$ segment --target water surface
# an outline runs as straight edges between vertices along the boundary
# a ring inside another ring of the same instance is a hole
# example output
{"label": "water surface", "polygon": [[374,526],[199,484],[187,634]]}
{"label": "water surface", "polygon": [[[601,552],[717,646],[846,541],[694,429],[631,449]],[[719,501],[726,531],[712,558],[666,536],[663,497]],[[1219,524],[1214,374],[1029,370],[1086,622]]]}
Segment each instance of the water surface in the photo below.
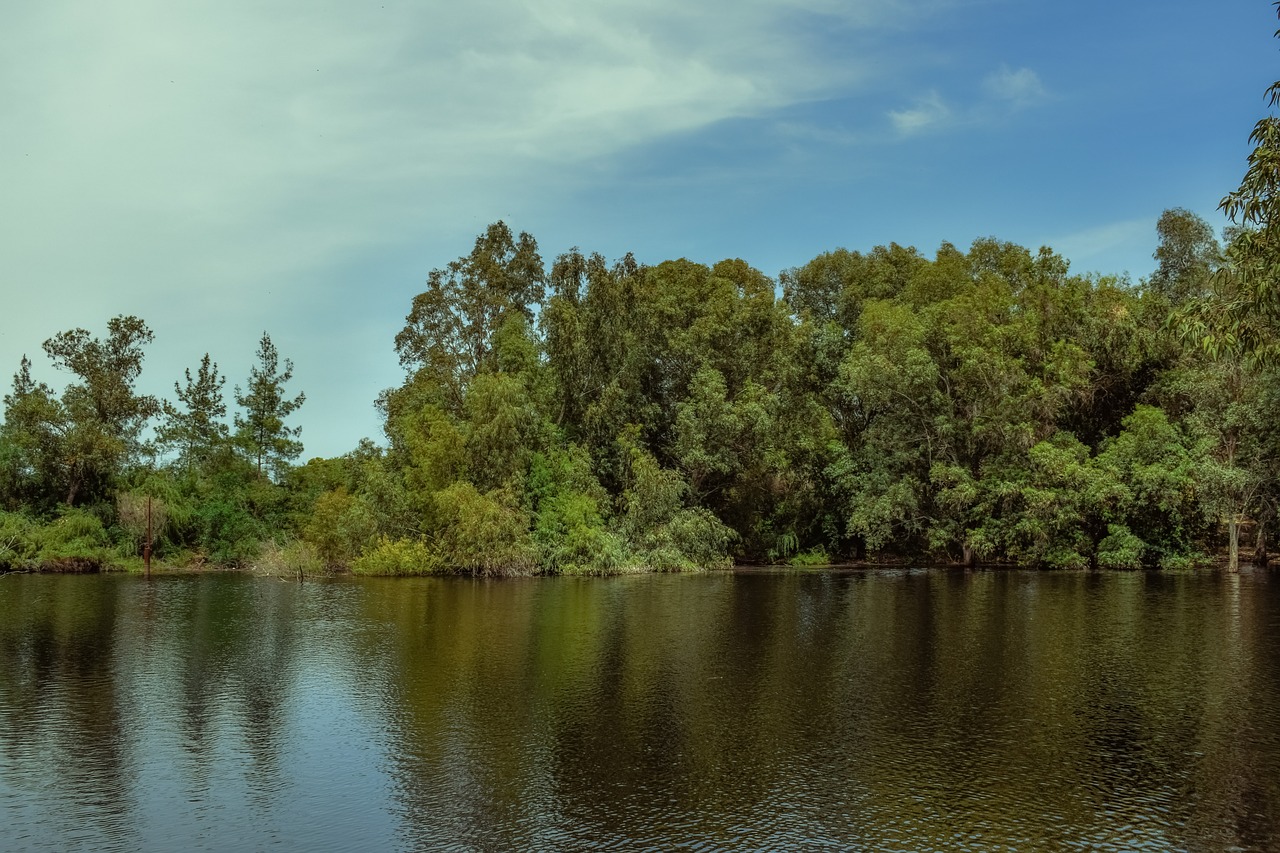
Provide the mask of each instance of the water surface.
{"label": "water surface", "polygon": [[234,575],[135,577],[11,576],[0,578],[0,850],[694,849],[987,850],[1280,850],[1280,580],[1263,571],[1236,576],[907,571],[509,580],[415,579],[292,583]]}

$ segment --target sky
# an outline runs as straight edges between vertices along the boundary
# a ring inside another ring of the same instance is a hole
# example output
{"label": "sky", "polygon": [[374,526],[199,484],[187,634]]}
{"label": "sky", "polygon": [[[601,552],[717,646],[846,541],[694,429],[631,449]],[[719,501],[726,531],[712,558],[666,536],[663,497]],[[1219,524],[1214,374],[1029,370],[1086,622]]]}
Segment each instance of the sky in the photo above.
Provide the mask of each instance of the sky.
{"label": "sky", "polygon": [[291,422],[303,426],[304,457],[339,455],[382,433],[374,398],[403,379],[392,341],[429,272],[468,252],[479,232],[496,219],[537,238],[545,262],[575,246],[613,259],[632,251],[640,261],[742,259],[771,276],[837,247],[864,251],[893,241],[931,256],[945,240],[963,249],[980,236],[1054,248],[1079,272],[1126,275],[1136,284],[1154,269],[1155,223],[1163,209],[1184,206],[1221,228],[1217,203],[1244,175],[1248,133],[1266,111],[1263,90],[1279,76],[1276,10],[1265,0],[786,0],[472,0],[468,3],[311,0],[41,0],[2,0],[5,26],[0,36],[0,367],[1,387],[26,353],[36,376],[60,389],[66,382],[40,350],[45,338],[78,326],[100,335],[115,314],[140,315],[154,331],[139,389],[173,399],[173,384],[208,351],[232,386],[244,384],[264,330],[295,369],[288,389],[308,397]]}

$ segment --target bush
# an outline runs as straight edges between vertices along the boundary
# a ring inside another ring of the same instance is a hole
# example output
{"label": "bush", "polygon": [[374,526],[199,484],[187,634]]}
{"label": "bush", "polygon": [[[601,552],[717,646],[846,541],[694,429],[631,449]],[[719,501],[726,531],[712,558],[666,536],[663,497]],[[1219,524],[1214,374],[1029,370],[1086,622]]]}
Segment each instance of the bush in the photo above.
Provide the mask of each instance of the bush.
{"label": "bush", "polygon": [[788,559],[788,565],[796,567],[802,567],[825,566],[831,564],[831,559],[828,553],[823,547],[819,546],[804,552],[795,554]]}
{"label": "bush", "polygon": [[262,546],[253,565],[253,569],[257,574],[275,577],[293,577],[322,575],[327,573],[328,567],[309,543],[295,540],[282,545],[272,540],[267,540]]}
{"label": "bush", "polygon": [[34,568],[36,555],[39,549],[38,524],[22,513],[13,513],[0,511],[0,571],[22,570]]}
{"label": "bush", "polygon": [[319,558],[329,567],[348,566],[375,535],[376,523],[371,512],[363,501],[350,495],[344,487],[322,493],[315,501],[311,515],[303,529],[303,537],[312,546]]}
{"label": "bush", "polygon": [[441,555],[447,564],[457,570],[479,575],[529,575],[537,568],[537,549],[529,533],[529,519],[508,490],[502,488],[482,495],[469,482],[458,482],[435,495],[436,509],[440,524],[438,543]]}
{"label": "bush", "polygon": [[267,538],[261,526],[240,503],[223,498],[211,500],[199,507],[196,514],[200,537],[200,545],[206,550],[211,561],[218,564],[233,566],[241,566],[249,564],[258,556],[262,541]]}
{"label": "bush", "polygon": [[55,520],[36,529],[35,540],[39,548],[34,560],[40,569],[58,571],[95,571],[111,563],[113,557],[110,539],[104,526],[98,517],[83,509],[68,509]]}
{"label": "bush", "polygon": [[678,511],[668,525],[668,532],[673,543],[696,569],[727,568],[733,564],[728,552],[729,545],[736,538],[736,534],[719,520],[712,512],[704,508],[694,508]]}
{"label": "bush", "polygon": [[600,575],[615,574],[622,571],[627,561],[626,549],[619,538],[605,529],[596,500],[585,494],[570,491],[542,501],[533,537],[538,546],[539,564],[545,572],[581,575]]}
{"label": "bush", "polygon": [[354,574],[382,576],[439,574],[445,571],[445,564],[441,557],[422,540],[400,539],[394,540],[382,537],[375,545],[353,561],[351,569]]}
{"label": "bush", "polygon": [[1099,567],[1107,569],[1141,569],[1143,553],[1146,548],[1145,543],[1131,532],[1127,526],[1112,524],[1108,526],[1108,535],[1098,545],[1096,559]]}

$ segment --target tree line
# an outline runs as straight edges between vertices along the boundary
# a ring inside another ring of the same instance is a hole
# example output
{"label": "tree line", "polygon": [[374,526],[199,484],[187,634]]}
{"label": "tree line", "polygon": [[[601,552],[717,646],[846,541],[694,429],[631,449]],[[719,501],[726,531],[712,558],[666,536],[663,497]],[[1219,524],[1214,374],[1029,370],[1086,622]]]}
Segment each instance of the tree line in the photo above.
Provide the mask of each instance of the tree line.
{"label": "tree line", "polygon": [[0,439],[0,558],[12,566],[35,560],[129,557],[138,547],[137,499],[148,494],[164,508],[160,547],[173,559],[244,565],[267,559],[313,571],[342,566],[376,573],[463,572],[483,574],[687,570],[744,561],[808,563],[887,558],[958,562],[1001,561],[1052,567],[1186,567],[1225,547],[1234,566],[1245,525],[1260,560],[1278,502],[1277,384],[1261,307],[1244,313],[1244,266],[1259,231],[1238,227],[1223,247],[1205,221],[1186,210],[1169,210],[1158,221],[1157,271],[1137,286],[1117,277],[1071,274],[1064,258],[989,238],[964,251],[946,243],[930,258],[902,245],[827,252],[773,280],[739,259],[708,266],[681,259],[652,266],[571,250],[545,266],[534,239],[495,222],[468,253],[430,275],[394,342],[406,380],[378,397],[386,441],[297,466],[299,428],[287,423],[306,399],[285,390],[293,371],[265,333],[228,425],[223,376],[207,354],[163,402],[135,391],[151,330],[136,317],[115,317],[100,340],[81,328],[57,334],[43,345],[48,358],[71,377],[61,392],[33,380],[25,358],[6,397]]}
{"label": "tree line", "polygon": [[31,377],[31,361],[24,356],[4,401],[4,421],[0,428],[0,568],[87,568],[136,563],[147,524],[145,506],[149,497],[161,552],[190,561],[240,565],[257,557],[264,543],[291,530],[289,477],[293,462],[301,453],[300,428],[284,422],[304,401],[304,395],[289,397],[284,388],[292,377],[292,362],[281,359],[268,333],[263,334],[245,387],[234,386],[235,411],[231,425],[226,422],[225,379],[207,353],[195,371],[184,370],[185,382],[174,382],[174,402],[138,393],[137,384],[153,331],[138,317],[120,316],[110,319],[103,339],[82,328],[66,331],[47,339],[42,347],[52,364],[71,377],[61,392]]}

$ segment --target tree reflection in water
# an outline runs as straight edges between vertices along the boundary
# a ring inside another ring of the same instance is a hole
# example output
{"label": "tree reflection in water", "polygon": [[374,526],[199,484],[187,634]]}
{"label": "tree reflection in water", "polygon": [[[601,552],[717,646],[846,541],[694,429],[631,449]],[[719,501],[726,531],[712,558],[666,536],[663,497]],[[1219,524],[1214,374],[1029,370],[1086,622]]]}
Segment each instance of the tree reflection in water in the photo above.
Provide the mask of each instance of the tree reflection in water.
{"label": "tree reflection in water", "polygon": [[1280,847],[1280,748],[1268,723],[1280,709],[1280,665],[1268,651],[1268,629],[1280,623],[1280,587],[1263,571],[1236,576],[915,571],[832,573],[741,572],[700,576],[482,581],[431,578],[295,584],[230,575],[175,577],[7,577],[0,587],[0,847],[37,849],[259,848],[308,849],[460,847],[473,849],[709,846],[768,848],[808,843],[872,849],[977,849],[1088,845],[1098,849]]}

